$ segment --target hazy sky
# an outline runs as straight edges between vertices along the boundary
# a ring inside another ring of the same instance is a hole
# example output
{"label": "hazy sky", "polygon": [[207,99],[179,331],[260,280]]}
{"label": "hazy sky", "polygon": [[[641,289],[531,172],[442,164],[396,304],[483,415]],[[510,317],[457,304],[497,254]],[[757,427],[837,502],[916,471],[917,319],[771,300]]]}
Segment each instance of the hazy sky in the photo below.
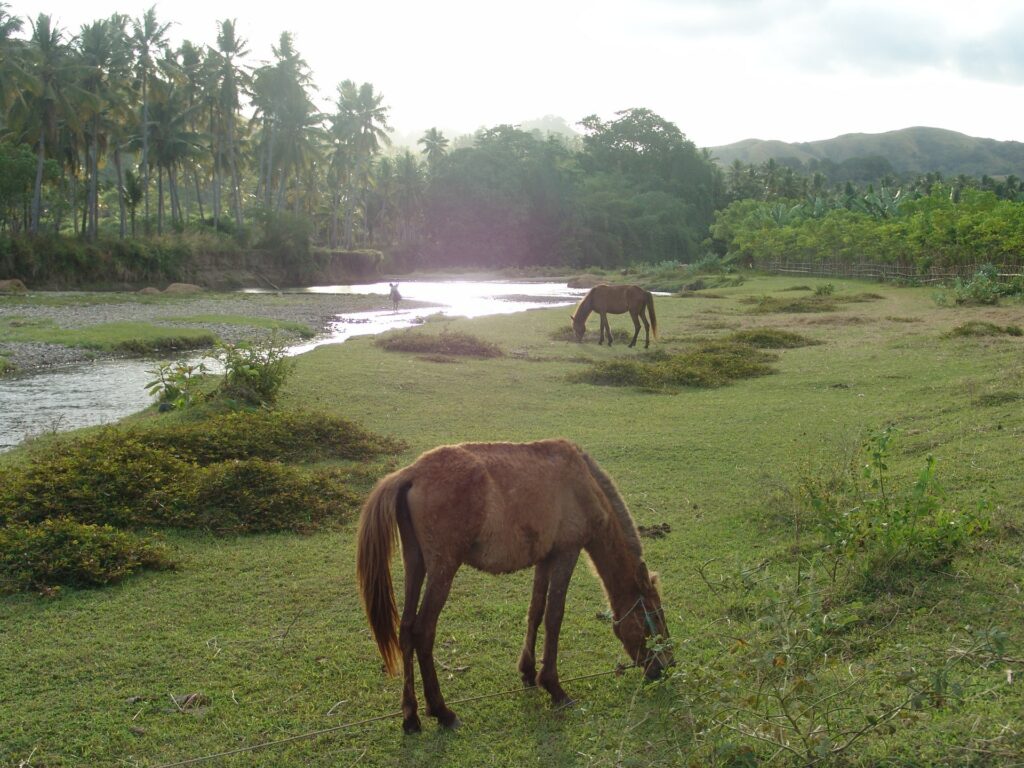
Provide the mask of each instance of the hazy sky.
{"label": "hazy sky", "polygon": [[[170,40],[215,44],[218,19],[233,18],[250,48],[252,65],[268,60],[282,30],[293,33],[297,49],[309,63],[326,106],[341,79],[371,82],[389,107],[392,127],[416,135],[434,125],[451,137],[485,127],[557,115],[573,123],[594,112],[607,120],[621,109],[645,106],[671,121],[699,146],[714,146],[749,138],[809,141],[854,132],[874,133],[919,125],[947,128],[976,136],[1024,142],[1024,2],[1013,0],[938,2],[934,0],[520,0],[503,4],[464,0],[357,2],[179,0],[155,3],[159,20],[173,22]],[[118,11],[138,18],[151,0],[52,0],[44,5],[7,0],[10,13],[28,18],[46,12],[71,34],[83,24]]]}

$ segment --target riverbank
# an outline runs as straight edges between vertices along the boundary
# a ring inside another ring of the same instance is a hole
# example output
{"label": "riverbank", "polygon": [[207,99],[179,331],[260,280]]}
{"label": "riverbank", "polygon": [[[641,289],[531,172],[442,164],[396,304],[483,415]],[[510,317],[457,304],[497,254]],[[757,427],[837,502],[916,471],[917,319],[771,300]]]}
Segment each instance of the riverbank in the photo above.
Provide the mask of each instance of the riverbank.
{"label": "riverbank", "polygon": [[149,296],[130,293],[66,292],[47,292],[0,296],[0,356],[15,373],[27,373],[68,364],[121,357],[126,354],[100,349],[39,341],[16,340],[14,330],[28,326],[80,329],[116,323],[143,323],[180,330],[185,328],[206,330],[227,344],[258,339],[275,332],[286,341],[326,332],[336,315],[351,312],[381,310],[392,306],[386,296],[344,294],[283,293],[207,293]]}

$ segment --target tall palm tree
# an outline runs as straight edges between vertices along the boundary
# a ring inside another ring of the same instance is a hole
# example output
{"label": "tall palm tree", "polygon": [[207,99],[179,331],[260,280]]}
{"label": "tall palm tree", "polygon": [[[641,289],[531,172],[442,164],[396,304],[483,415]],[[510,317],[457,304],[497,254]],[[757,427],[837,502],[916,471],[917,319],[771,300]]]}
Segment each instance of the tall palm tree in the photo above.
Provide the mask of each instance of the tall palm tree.
{"label": "tall palm tree", "polygon": [[158,172],[158,232],[162,232],[164,219],[163,174],[167,173],[172,217],[175,221],[183,222],[176,174],[200,149],[200,137],[191,127],[192,115],[187,103],[187,95],[183,89],[170,82],[154,81],[151,109],[152,134],[151,139],[152,161]]}
{"label": "tall palm tree", "polygon": [[138,74],[141,86],[142,104],[141,128],[142,152],[140,161],[141,181],[143,192],[145,225],[148,226],[149,212],[149,130],[150,126],[149,111],[149,87],[155,65],[156,54],[167,46],[167,34],[170,24],[160,24],[157,19],[155,5],[146,10],[141,18],[132,21],[134,46],[138,57],[137,62]]}
{"label": "tall palm tree", "polygon": [[54,26],[49,15],[40,13],[32,23],[33,31],[25,49],[25,77],[23,91],[12,115],[24,138],[35,145],[37,162],[30,213],[30,232],[38,234],[42,212],[42,184],[47,156],[57,156],[61,124],[74,125],[77,113],[72,102],[77,90],[74,85],[75,62],[71,45],[60,29]]}
{"label": "tall palm tree", "polygon": [[417,143],[423,147],[422,152],[426,157],[429,169],[433,174],[438,165],[447,155],[448,151],[449,141],[435,126],[427,130]]}
{"label": "tall palm tree", "polygon": [[13,38],[14,34],[20,31],[23,25],[21,18],[12,16],[7,12],[8,4],[0,2],[0,131],[5,124],[5,113],[19,93],[17,84],[23,76],[22,64],[23,42]]}
{"label": "tall palm tree", "polygon": [[344,80],[338,87],[336,104],[337,112],[332,118],[332,131],[345,149],[351,164],[348,189],[345,198],[345,227],[346,247],[351,248],[354,242],[354,219],[358,205],[364,205],[367,191],[371,183],[371,163],[374,156],[380,152],[382,146],[389,146],[391,142],[388,134],[387,113],[389,108],[382,105],[383,96],[374,92],[372,84],[366,82],[357,87],[353,80]]}
{"label": "tall palm tree", "polygon": [[236,35],[236,20],[226,19],[218,22],[217,49],[213,52],[217,63],[217,99],[221,144],[231,176],[231,192],[233,215],[237,226],[242,223],[240,182],[238,163],[236,152],[236,117],[240,107],[240,94],[248,79],[236,63],[235,59],[247,55],[246,41]]}

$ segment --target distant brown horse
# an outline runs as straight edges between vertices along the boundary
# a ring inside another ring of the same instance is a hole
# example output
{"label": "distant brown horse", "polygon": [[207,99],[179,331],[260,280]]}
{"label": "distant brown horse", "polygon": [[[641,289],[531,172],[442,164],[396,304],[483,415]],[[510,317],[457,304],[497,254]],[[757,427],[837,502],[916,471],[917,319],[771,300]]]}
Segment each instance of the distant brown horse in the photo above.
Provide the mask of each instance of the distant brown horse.
{"label": "distant brown horse", "polygon": [[[526,634],[518,665],[524,685],[543,685],[557,706],[571,701],[560,685],[557,668],[557,646],[569,581],[582,549],[586,551],[602,582],[614,616],[612,627],[631,659],[653,680],[671,660],[670,654],[646,649],[647,636],[669,637],[654,574],[648,573],[634,521],[612,480],[584,451],[568,441],[557,439],[524,444],[488,443],[442,446],[422,454],[414,463],[380,480],[364,504],[358,532],[357,576],[366,613],[388,672],[397,675],[399,654],[405,674],[402,701],[403,729],[408,733],[420,731],[414,683],[413,655],[418,656],[428,713],[446,727],[457,727],[457,717],[446,705],[439,686],[433,656],[437,620],[449,594],[457,570],[464,563],[495,575],[535,567]],[[397,527],[405,569],[405,600],[400,628],[389,566]],[[543,617],[545,632],[542,665],[538,673],[534,654],[538,627]],[[421,604],[420,593],[425,578],[426,586]]]}
{"label": "distant brown horse", "polygon": [[[600,331],[599,344],[603,343],[606,331],[609,347],[612,343],[612,336],[606,315],[629,313],[634,324],[635,331],[629,347],[635,346],[638,336],[642,319],[645,332],[645,348],[649,347],[651,332],[657,339],[657,324],[652,293],[636,285],[612,285],[600,284],[592,288],[580,302],[571,317],[572,325],[577,341],[581,341],[585,332],[586,321],[592,311],[600,314]],[[649,324],[646,314],[650,316]]]}

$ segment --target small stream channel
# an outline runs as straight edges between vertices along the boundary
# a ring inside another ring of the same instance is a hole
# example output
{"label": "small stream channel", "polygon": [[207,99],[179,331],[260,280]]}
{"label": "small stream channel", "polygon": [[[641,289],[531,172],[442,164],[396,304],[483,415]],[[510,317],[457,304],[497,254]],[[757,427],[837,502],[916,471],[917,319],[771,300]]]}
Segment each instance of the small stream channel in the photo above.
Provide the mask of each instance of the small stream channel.
{"label": "small stream channel", "polygon": [[[127,359],[102,361],[47,370],[30,375],[0,380],[0,452],[8,450],[30,436],[113,422],[147,407],[153,402],[144,387],[153,377],[150,372],[156,365],[154,360]],[[432,304],[426,307],[338,315],[327,334],[289,348],[288,354],[301,354],[322,345],[341,343],[351,338],[415,325],[431,314],[472,317],[520,312],[535,308],[570,305],[579,300],[586,290],[568,288],[565,283],[470,281],[411,281],[398,283],[402,299]],[[304,290],[313,293],[362,294],[388,295],[390,289],[389,282],[361,285],[316,286]]]}

